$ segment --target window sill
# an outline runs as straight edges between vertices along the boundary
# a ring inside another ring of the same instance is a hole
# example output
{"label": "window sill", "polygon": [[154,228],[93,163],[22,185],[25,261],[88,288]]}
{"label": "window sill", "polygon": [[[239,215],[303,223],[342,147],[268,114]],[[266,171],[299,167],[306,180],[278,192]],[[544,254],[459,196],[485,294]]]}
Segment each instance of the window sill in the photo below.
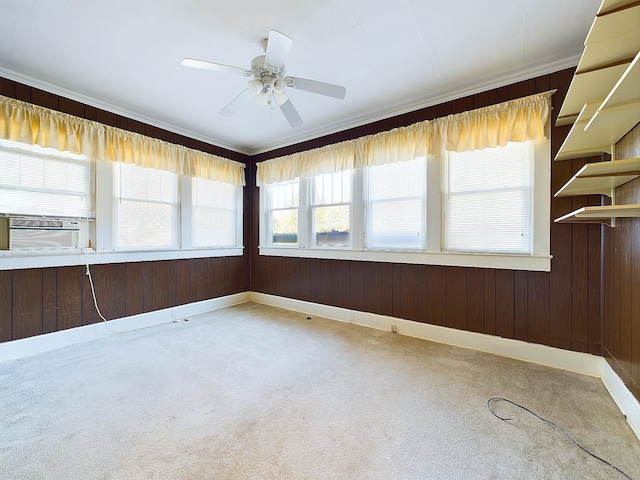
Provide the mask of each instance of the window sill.
{"label": "window sill", "polygon": [[54,251],[48,250],[0,251],[0,270],[5,270],[83,265],[86,261],[89,265],[131,262],[168,260],[231,256],[242,256],[244,247],[235,247],[234,248],[204,249],[127,251],[96,251],[88,248],[85,252],[79,249],[61,250]]}
{"label": "window sill", "polygon": [[310,249],[290,247],[269,246],[271,247],[259,247],[259,255],[308,258],[348,260],[416,264],[486,268],[537,271],[551,271],[551,255],[522,255],[428,252],[402,251],[386,251],[378,250],[364,251],[333,248],[334,249]]}

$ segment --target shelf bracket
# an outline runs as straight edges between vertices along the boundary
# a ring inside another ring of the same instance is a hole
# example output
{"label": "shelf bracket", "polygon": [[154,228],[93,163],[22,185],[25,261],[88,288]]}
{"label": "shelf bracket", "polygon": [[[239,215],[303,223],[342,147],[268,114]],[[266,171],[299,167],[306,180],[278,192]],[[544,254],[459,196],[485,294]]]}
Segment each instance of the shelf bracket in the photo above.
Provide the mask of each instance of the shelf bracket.
{"label": "shelf bracket", "polygon": [[[612,188],[610,193],[611,203],[612,205],[616,205],[616,203],[615,188]],[[611,216],[610,227],[613,228],[616,226],[616,218]]]}
{"label": "shelf bracket", "polygon": [[[617,159],[616,156],[616,148],[615,144],[612,144],[610,148],[611,156],[611,157],[610,161],[614,161]],[[610,196],[612,205],[617,205],[615,192],[616,188],[615,187],[611,189],[611,191]],[[611,216],[610,227],[613,228],[616,226],[616,218]]]}

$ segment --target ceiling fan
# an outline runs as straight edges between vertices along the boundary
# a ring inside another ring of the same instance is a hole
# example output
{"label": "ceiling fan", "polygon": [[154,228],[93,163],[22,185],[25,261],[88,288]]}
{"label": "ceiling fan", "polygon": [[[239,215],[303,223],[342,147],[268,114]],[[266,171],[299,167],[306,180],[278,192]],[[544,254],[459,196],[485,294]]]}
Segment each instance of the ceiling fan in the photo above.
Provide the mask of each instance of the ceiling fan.
{"label": "ceiling fan", "polygon": [[222,64],[189,58],[182,59],[182,66],[235,74],[250,78],[247,84],[247,88],[220,110],[220,114],[230,116],[237,112],[251,95],[257,104],[272,106],[273,100],[277,104],[292,127],[300,126],[303,122],[300,116],[285,92],[286,87],[293,88],[339,99],[344,99],[346,92],[345,87],[328,83],[285,75],[285,69],[284,60],[292,44],[291,38],[275,30],[270,30],[269,37],[260,42],[266,54],[252,59],[250,70]]}

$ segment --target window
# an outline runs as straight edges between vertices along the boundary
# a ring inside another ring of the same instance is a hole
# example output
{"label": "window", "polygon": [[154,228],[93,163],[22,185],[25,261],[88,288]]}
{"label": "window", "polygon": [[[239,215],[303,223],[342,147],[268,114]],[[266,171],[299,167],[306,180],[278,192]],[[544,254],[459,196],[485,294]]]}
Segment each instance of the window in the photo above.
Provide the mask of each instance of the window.
{"label": "window", "polygon": [[444,236],[444,249],[453,251],[497,253],[531,254],[533,250],[533,175],[531,158],[533,146],[530,142],[508,143],[505,147],[490,148],[468,152],[449,152],[446,156],[443,184]]}
{"label": "window", "polygon": [[192,194],[191,207],[192,247],[222,247],[237,246],[237,200],[236,187],[229,184],[198,178],[191,178]]}
{"label": "window", "polygon": [[321,175],[311,178],[301,178],[294,181],[276,183],[261,189],[262,222],[261,223],[261,244],[277,247],[316,248],[345,248],[351,246],[351,206],[352,174],[348,171],[333,174]]}
{"label": "window", "polygon": [[141,167],[136,165],[113,163],[113,187],[114,249],[184,249],[237,248],[242,239],[242,188],[230,184],[199,178],[178,175],[174,173]]}
{"label": "window", "polygon": [[299,180],[291,182],[285,182],[273,185],[268,189],[267,198],[268,208],[267,214],[269,229],[269,238],[268,243],[278,245],[296,245],[298,242],[298,219],[299,197]]}
{"label": "window", "polygon": [[[103,262],[154,260],[242,254],[243,187],[129,164],[99,160],[39,146],[0,140],[0,216],[40,216],[70,219],[77,223],[78,231],[74,247],[97,252]],[[27,252],[25,248],[0,251],[4,268],[23,267],[26,261],[30,266],[55,266],[82,263],[85,259],[61,246],[49,248],[38,257],[38,251]],[[35,243],[30,249],[42,250]]]}
{"label": "window", "polygon": [[83,155],[76,155],[34,145],[29,145],[0,139],[0,203],[3,214],[38,215],[91,218],[95,217],[94,190],[94,161]]}
{"label": "window", "polygon": [[313,189],[311,205],[312,234],[315,246],[347,246],[351,244],[350,228],[351,220],[350,208],[351,200],[351,171],[344,171],[331,174],[325,174],[314,177],[312,184]]}
{"label": "window", "polygon": [[438,157],[419,158],[344,172],[299,178],[294,181],[261,186],[262,215],[260,253],[269,255],[464,266],[548,271],[550,267],[549,242],[550,141],[545,139],[511,144],[504,147],[461,153],[448,153]]}
{"label": "window", "polygon": [[132,164],[114,163],[114,190],[115,248],[156,247],[177,248],[179,244],[178,233],[178,175],[170,172],[145,168]]}
{"label": "window", "polygon": [[371,167],[366,170],[367,199],[365,211],[366,219],[366,247],[373,249],[397,249],[420,250],[425,248],[425,222],[426,162],[423,157],[409,161]]}

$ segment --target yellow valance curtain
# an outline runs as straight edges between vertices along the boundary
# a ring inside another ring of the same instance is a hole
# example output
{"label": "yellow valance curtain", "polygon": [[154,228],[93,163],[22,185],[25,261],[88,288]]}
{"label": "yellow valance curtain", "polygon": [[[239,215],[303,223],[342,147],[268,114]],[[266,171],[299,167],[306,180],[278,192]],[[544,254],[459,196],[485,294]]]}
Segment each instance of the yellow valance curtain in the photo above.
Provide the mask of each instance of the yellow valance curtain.
{"label": "yellow valance curtain", "polygon": [[343,142],[345,143],[334,144],[312,150],[300,152],[290,155],[258,163],[257,177],[258,185],[266,184],[293,179],[300,176],[310,176],[347,170],[355,168],[355,142]]}
{"label": "yellow valance curtain", "polygon": [[35,144],[77,154],[84,154],[92,158],[115,162],[132,163],[143,167],[161,170],[228,183],[234,185],[245,185],[245,165],[228,159],[124,130],[41,107],[0,95],[0,138],[30,144]]}
{"label": "yellow valance curtain", "polygon": [[385,132],[335,144],[324,147],[257,163],[257,186],[294,179],[299,176],[310,176],[409,160],[423,156],[436,156],[448,151],[467,151],[505,145],[509,142],[520,142],[545,138],[545,130],[549,117],[551,95],[555,92],[546,92],[458,114],[422,122]]}

